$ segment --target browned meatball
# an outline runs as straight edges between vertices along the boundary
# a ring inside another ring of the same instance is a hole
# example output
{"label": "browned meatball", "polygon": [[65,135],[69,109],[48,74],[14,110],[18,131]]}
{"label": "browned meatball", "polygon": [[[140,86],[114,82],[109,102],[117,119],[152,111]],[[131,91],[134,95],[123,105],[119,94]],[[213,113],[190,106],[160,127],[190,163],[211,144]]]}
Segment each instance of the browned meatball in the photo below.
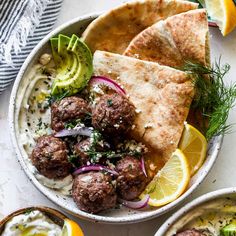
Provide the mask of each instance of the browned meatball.
{"label": "browned meatball", "polygon": [[191,230],[187,230],[176,234],[176,236],[204,236],[204,234],[200,232],[199,231],[194,229],[189,229]]}
{"label": "browned meatball", "polygon": [[[81,141],[74,146],[74,154],[79,157],[79,161],[78,164],[83,165],[87,165],[91,163],[98,162],[102,164],[106,164],[106,160],[105,156],[102,156],[102,152],[107,151],[105,150],[110,150],[111,147],[110,146],[105,140],[98,140],[100,141],[95,143],[97,144],[92,145],[91,140],[91,138],[88,138]],[[97,160],[95,157],[91,159],[89,155],[89,150],[91,150],[99,153]]]}
{"label": "browned meatball", "polygon": [[91,143],[90,139],[85,139],[78,143],[74,146],[74,150],[75,154],[77,154],[79,157],[79,164],[82,165],[87,165],[90,160],[90,158],[87,152],[90,148],[91,147]]}
{"label": "browned meatball", "polygon": [[92,123],[95,129],[99,130],[101,132],[106,135],[117,135],[125,133],[130,129],[134,121],[135,117],[135,108],[133,104],[129,102],[127,98],[116,93],[115,94],[107,95],[102,96],[101,98],[95,107],[92,112]]}
{"label": "browned meatball", "polygon": [[117,162],[116,169],[119,174],[118,178],[117,179],[117,192],[119,196],[123,199],[128,200],[132,200],[138,197],[142,192],[144,190],[147,183],[147,178],[143,172],[142,170],[141,163],[137,158],[131,156],[127,156]]}
{"label": "browned meatball", "polygon": [[84,120],[89,113],[91,113],[91,110],[87,103],[84,99],[74,96],[70,96],[72,97],[67,97],[57,102],[54,102],[51,107],[51,126],[53,130],[58,131],[59,131],[64,128],[66,122],[69,122],[78,119]]}
{"label": "browned meatball", "polygon": [[72,192],[72,196],[75,202],[80,209],[87,212],[93,213],[97,213],[104,210],[114,207],[116,204],[117,196],[115,191],[115,187],[113,185],[111,175],[100,172],[96,172],[92,171],[90,172],[78,175],[74,180],[73,185]]}
{"label": "browned meatball", "polygon": [[71,165],[68,160],[66,144],[61,140],[52,136],[41,136],[37,141],[35,148],[34,148],[30,158],[31,158],[33,164],[40,173],[48,178],[53,179],[60,179],[65,177],[70,174],[71,166]]}

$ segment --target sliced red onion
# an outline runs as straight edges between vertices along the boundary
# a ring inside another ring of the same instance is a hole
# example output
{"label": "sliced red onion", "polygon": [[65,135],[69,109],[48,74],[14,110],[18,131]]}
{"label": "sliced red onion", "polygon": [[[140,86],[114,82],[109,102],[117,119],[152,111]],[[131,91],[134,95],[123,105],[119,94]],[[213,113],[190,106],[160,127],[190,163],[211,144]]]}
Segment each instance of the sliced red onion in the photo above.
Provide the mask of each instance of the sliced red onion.
{"label": "sliced red onion", "polygon": [[210,27],[218,27],[218,26],[215,22],[209,21],[208,24]]}
{"label": "sliced red onion", "polygon": [[149,195],[145,195],[145,196],[142,200],[138,201],[129,201],[122,199],[119,198],[118,201],[123,205],[129,208],[134,209],[140,209],[146,207],[148,204],[148,200],[149,202],[150,197]]}
{"label": "sliced red onion", "polygon": [[73,175],[77,175],[85,172],[92,171],[105,171],[115,176],[118,176],[119,175],[118,172],[117,172],[114,170],[110,169],[105,166],[97,164],[92,165],[84,166],[83,166],[80,168],[74,171]]}
{"label": "sliced red onion", "polygon": [[93,130],[91,128],[85,127],[76,127],[72,129],[64,129],[60,131],[53,135],[56,137],[62,137],[73,136],[77,135],[86,136],[90,137],[92,134]]}
{"label": "sliced red onion", "polygon": [[146,177],[147,177],[147,173],[145,168],[145,164],[143,156],[141,159],[141,167],[143,172]]}
{"label": "sliced red onion", "polygon": [[89,84],[93,86],[96,85],[104,85],[114,90],[118,93],[122,95],[125,95],[126,93],[124,89],[114,81],[106,77],[100,76],[94,76],[90,79]]}

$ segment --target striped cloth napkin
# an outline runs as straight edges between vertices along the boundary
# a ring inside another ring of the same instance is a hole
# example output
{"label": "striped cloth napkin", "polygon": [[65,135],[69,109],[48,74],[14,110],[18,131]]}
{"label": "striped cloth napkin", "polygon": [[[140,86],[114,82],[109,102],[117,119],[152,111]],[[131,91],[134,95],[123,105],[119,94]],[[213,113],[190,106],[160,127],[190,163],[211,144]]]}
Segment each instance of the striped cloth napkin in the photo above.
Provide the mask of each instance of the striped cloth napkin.
{"label": "striped cloth napkin", "polygon": [[52,28],[56,20],[62,4],[62,0],[0,0],[0,93],[15,79],[22,64],[28,55],[41,39],[52,30]]}

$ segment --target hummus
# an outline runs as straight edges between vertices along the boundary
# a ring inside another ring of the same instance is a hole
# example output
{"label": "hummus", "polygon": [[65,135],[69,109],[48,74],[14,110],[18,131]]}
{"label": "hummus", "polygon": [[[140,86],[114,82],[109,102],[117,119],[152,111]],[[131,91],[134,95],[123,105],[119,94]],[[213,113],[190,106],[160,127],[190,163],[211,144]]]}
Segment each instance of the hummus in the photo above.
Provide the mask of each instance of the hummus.
{"label": "hummus", "polygon": [[57,236],[61,235],[62,230],[60,226],[54,223],[54,222],[41,212],[37,210],[36,210],[29,212],[24,213],[26,214],[21,214],[12,218],[11,220],[7,222],[1,236],[17,236],[30,235],[51,236]]}
{"label": "hummus", "polygon": [[191,229],[202,230],[206,235],[217,236],[219,235],[220,229],[232,222],[236,221],[236,200],[228,198],[221,198],[207,203],[200,206],[184,215],[184,216],[173,225],[165,235],[166,236],[172,236],[179,232],[186,231],[184,230]]}
{"label": "hummus", "polygon": [[21,91],[17,98],[17,107],[19,107],[17,125],[16,124],[17,138],[18,138],[21,150],[22,150],[25,163],[30,171],[32,172],[39,182],[48,187],[59,191],[65,195],[70,195],[71,190],[72,186],[72,176],[70,175],[61,180],[56,180],[50,179],[40,174],[37,170],[32,164],[30,158],[29,158],[36,143],[36,139],[43,135],[51,134],[50,121],[51,117],[50,110],[50,104],[49,100],[50,90],[54,73],[55,73],[53,61],[46,65],[38,64],[32,66],[30,72],[26,74],[20,89]]}

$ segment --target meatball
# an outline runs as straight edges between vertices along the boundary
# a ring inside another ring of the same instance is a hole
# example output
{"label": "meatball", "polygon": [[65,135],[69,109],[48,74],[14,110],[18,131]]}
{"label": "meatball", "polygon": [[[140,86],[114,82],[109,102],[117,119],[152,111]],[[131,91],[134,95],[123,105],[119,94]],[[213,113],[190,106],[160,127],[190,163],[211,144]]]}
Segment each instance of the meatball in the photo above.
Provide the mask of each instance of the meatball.
{"label": "meatball", "polygon": [[92,111],[92,123],[93,127],[106,135],[114,135],[114,134],[118,135],[126,133],[131,127],[134,121],[135,117],[135,108],[133,104],[129,102],[127,98],[116,93],[114,94],[106,95],[102,96]]}
{"label": "meatball", "polygon": [[[102,156],[102,152],[107,151],[105,150],[110,150],[110,144],[108,143],[104,140],[100,139],[99,142],[96,143],[92,145],[91,140],[91,138],[88,138],[81,141],[74,146],[74,154],[76,154],[79,158],[79,164],[81,165],[85,165],[90,164],[87,162],[98,162],[102,164],[105,164],[106,162],[106,158]],[[101,156],[96,160],[96,158],[94,158],[91,161],[88,151],[91,150],[98,152]]]}
{"label": "meatball", "polygon": [[204,234],[200,232],[199,231],[194,229],[189,229],[191,230],[187,230],[176,234],[176,236],[204,236]]}
{"label": "meatball", "polygon": [[31,157],[30,157],[33,164],[40,173],[48,178],[53,179],[61,179],[69,175],[71,169],[71,165],[68,160],[66,143],[61,140],[52,136],[41,136],[37,141],[37,143],[35,147],[32,152]]}
{"label": "meatball", "polygon": [[72,190],[72,196],[75,202],[80,209],[87,212],[93,213],[97,213],[104,210],[114,207],[116,204],[117,197],[114,185],[113,185],[111,176],[109,174],[105,174],[101,172],[96,172],[92,171],[90,172],[78,175],[74,180]]}
{"label": "meatball", "polygon": [[119,174],[118,178],[117,179],[117,192],[119,196],[123,199],[128,200],[132,200],[138,197],[142,192],[144,190],[147,183],[147,178],[143,172],[142,169],[140,161],[136,158],[131,156],[127,156],[117,162],[116,169]]}
{"label": "meatball", "polygon": [[79,164],[82,165],[87,165],[90,160],[90,158],[87,152],[91,146],[91,142],[90,139],[85,139],[78,143],[74,146],[74,150],[75,154],[79,156]]}
{"label": "meatball", "polygon": [[66,122],[70,122],[74,120],[79,119],[84,120],[91,112],[91,110],[89,106],[85,100],[81,98],[74,96],[70,96],[72,97],[67,97],[57,102],[54,102],[51,106],[51,126],[53,130],[58,131],[59,131],[64,128]]}

